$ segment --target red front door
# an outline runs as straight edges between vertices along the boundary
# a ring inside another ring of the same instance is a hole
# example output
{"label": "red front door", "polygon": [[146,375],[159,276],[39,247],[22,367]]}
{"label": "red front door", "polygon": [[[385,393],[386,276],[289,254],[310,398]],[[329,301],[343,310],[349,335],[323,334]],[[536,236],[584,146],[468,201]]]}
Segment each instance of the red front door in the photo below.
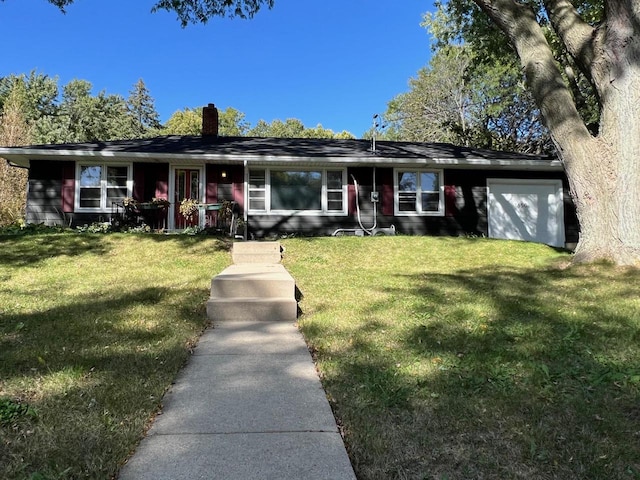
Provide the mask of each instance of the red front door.
{"label": "red front door", "polygon": [[[199,199],[200,171],[193,169],[176,169],[175,174],[175,229],[183,229],[188,226],[198,225],[198,212],[195,206]],[[188,205],[193,207],[187,210]]]}

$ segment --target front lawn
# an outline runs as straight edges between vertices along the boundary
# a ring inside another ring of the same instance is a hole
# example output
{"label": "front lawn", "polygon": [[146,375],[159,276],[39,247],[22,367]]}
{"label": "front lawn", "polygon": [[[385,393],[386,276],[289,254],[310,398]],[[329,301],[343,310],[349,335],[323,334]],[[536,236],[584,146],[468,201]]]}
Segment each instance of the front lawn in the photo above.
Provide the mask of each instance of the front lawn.
{"label": "front lawn", "polygon": [[321,376],[345,435],[347,445],[359,479],[640,479],[640,271],[601,265],[566,268],[569,255],[541,245],[480,239],[397,237],[286,240],[285,263],[303,292],[301,328],[316,356]]}
{"label": "front lawn", "polygon": [[141,437],[151,416],[158,408],[162,395],[188,357],[189,350],[206,324],[205,307],[211,277],[230,264],[229,245],[215,240],[183,236],[137,235],[97,235],[68,233],[60,234],[0,237],[0,478],[41,480],[66,479],[110,479]]}
{"label": "front lawn", "polygon": [[[318,368],[341,427],[359,479],[640,479],[640,271],[601,265],[568,268],[569,255],[541,245],[478,239],[401,237],[284,239],[285,263],[302,292],[300,326],[318,362]],[[211,278],[231,262],[227,244],[207,237],[110,234],[64,234],[0,237],[0,478],[40,480],[93,478],[109,480],[134,447],[205,324],[205,307]]]}

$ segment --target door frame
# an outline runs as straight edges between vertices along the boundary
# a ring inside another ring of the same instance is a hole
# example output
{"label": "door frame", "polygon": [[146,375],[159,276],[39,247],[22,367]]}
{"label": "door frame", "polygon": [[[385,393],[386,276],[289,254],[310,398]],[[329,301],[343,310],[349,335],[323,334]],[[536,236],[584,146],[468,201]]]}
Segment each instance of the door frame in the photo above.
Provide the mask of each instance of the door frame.
{"label": "door frame", "polygon": [[[175,182],[176,170],[199,170],[198,201],[202,203],[205,201],[205,188],[206,184],[205,175],[205,166],[201,164],[171,164],[170,167],[169,176],[168,197],[170,200],[170,204],[168,212],[168,231],[175,231],[175,216],[176,208],[180,208],[175,203],[175,192],[176,186]],[[198,219],[199,226],[203,227],[203,219],[200,215]]]}
{"label": "door frame", "polygon": [[487,200],[486,204],[487,212],[487,220],[488,234],[489,238],[502,238],[494,236],[493,228],[491,218],[491,202],[492,196],[491,187],[498,185],[536,185],[550,187],[555,187],[554,204],[556,211],[557,230],[556,235],[558,241],[558,245],[552,245],[558,247],[564,247],[566,242],[564,212],[564,191],[562,179],[544,179],[502,178],[487,178]]}

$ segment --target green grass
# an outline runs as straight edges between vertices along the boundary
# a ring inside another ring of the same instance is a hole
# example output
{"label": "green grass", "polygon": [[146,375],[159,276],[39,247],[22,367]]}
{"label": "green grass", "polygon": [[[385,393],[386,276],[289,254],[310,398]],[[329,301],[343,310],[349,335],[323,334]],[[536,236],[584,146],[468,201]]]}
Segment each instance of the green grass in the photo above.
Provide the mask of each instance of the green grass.
{"label": "green grass", "polygon": [[[359,479],[640,479],[640,271],[603,265],[568,267],[569,255],[541,245],[486,239],[399,237],[287,239],[285,262],[303,294],[300,324],[315,357]],[[204,309],[211,277],[230,263],[227,244],[200,236],[40,234],[21,237],[0,237],[0,478],[40,480],[112,477],[139,440],[206,321]]]}
{"label": "green grass", "polygon": [[569,255],[542,245],[475,239],[400,237],[287,240],[285,263],[303,292],[301,328],[315,354],[327,393],[341,424],[358,479],[438,479],[515,478],[538,479],[640,479],[640,272],[604,265],[568,267]]}
{"label": "green grass", "polygon": [[216,240],[182,236],[53,234],[16,237],[0,237],[0,478],[58,479],[111,478],[142,436],[151,416],[158,408],[163,394],[188,356],[189,348],[206,325],[204,309],[211,277],[230,263],[229,246]]}

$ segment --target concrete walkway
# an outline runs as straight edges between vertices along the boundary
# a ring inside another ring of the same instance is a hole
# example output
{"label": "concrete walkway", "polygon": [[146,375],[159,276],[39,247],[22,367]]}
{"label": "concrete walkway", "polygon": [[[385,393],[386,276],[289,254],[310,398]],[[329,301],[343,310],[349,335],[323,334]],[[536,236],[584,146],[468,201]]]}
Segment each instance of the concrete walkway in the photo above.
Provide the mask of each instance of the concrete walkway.
{"label": "concrete walkway", "polygon": [[133,456],[120,472],[120,480],[145,480],[214,479],[237,480],[299,479],[356,480],[325,394],[304,340],[292,321],[275,321],[245,320],[216,322],[201,337],[193,356],[163,400],[164,408]]}

